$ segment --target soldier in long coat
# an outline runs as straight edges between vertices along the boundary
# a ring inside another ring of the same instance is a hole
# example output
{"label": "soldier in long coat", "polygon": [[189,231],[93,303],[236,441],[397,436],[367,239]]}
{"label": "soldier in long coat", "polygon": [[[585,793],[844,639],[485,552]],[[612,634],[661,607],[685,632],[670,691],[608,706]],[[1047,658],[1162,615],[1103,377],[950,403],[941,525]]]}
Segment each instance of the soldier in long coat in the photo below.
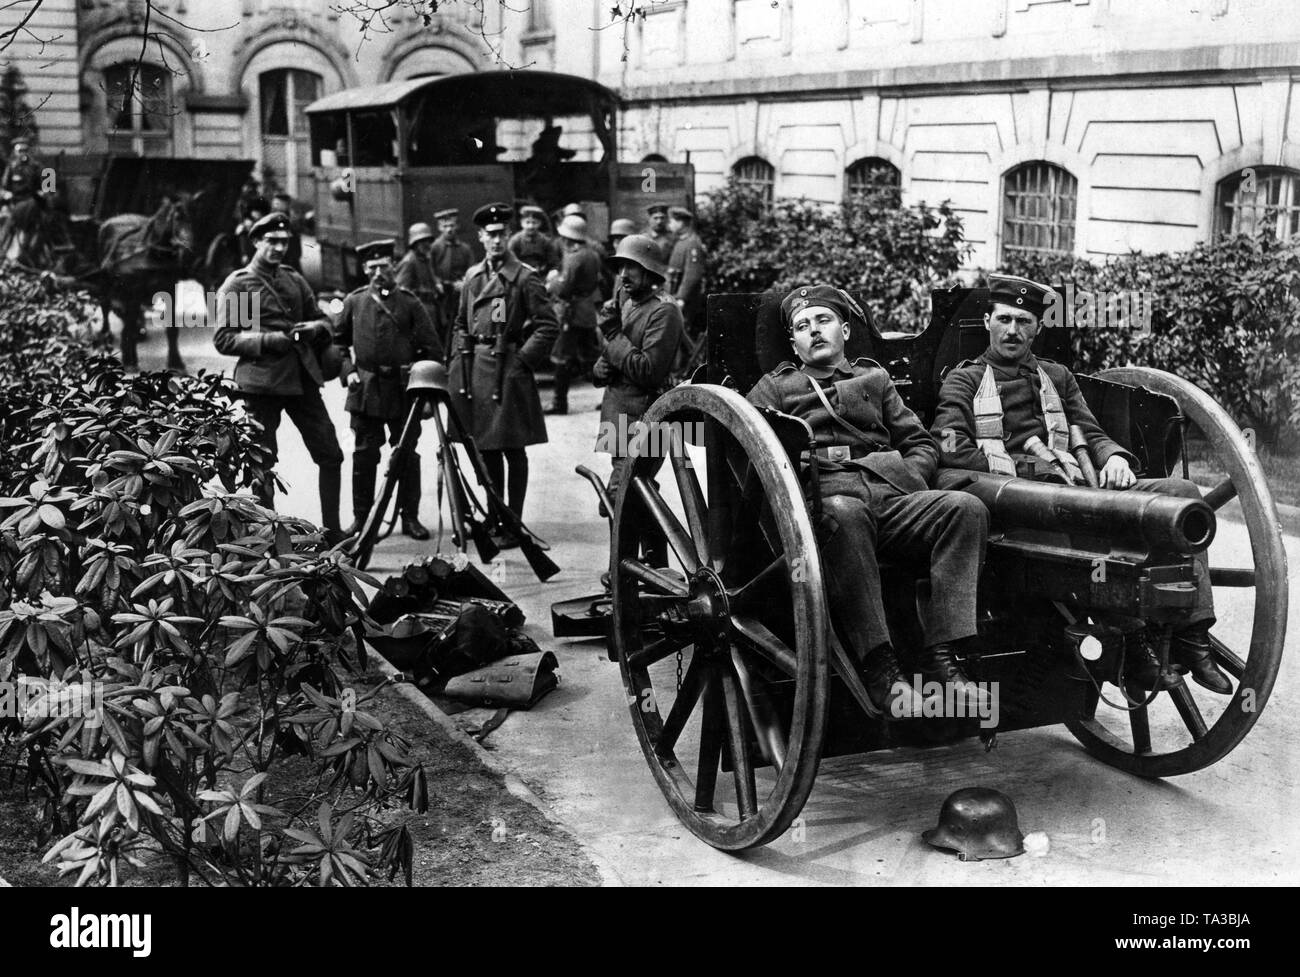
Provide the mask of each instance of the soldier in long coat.
{"label": "soldier in long coat", "polygon": [[[442,343],[424,306],[414,293],[395,284],[392,266],[393,240],[381,240],[357,249],[371,283],[348,294],[335,326],[334,343],[345,351],[340,378],[348,391],[345,409],[350,413],[354,441],[352,487],[354,521],[348,535],[359,533],[374,502],[377,470],[387,427],[389,445],[397,445],[409,407],[405,389],[411,364],[420,359],[444,359]],[[417,540],[429,539],[429,532],[418,519],[421,496],[420,461],[419,452],[412,452],[397,492],[403,533]]]}
{"label": "soldier in long coat", "polygon": [[482,452],[489,475],[513,512],[521,515],[527,490],[528,470],[526,446],[548,441],[534,371],[545,362],[558,333],[558,322],[540,277],[511,253],[507,246],[508,223],[513,212],[507,204],[493,203],[480,208],[474,216],[486,257],[467,272],[455,325],[455,347],[449,367],[452,405]]}
{"label": "soldier in long coat", "polygon": [[[1055,300],[1055,293],[1047,287],[1019,277],[995,275],[990,276],[990,305],[984,319],[991,346],[976,360],[962,361],[943,382],[932,431],[941,446],[939,484],[958,489],[970,483],[976,472],[1083,484],[1083,477],[1069,448],[1069,426],[1079,425],[1098,471],[1100,488],[1146,491],[1200,499],[1198,486],[1182,478],[1138,478],[1132,470],[1138,459],[1107,436],[1086,403],[1069,368],[1033,354],[1032,345],[1048,303]],[[1171,662],[1189,670],[1197,683],[1221,695],[1232,694],[1232,684],[1213,659],[1208,631],[1216,619],[1206,553],[1195,556],[1198,601],[1187,622],[1171,636]],[[1127,679],[1145,689],[1168,688],[1172,679],[1162,674],[1158,657],[1149,646],[1125,657]],[[1041,442],[1036,453],[1027,442],[1032,436]]]}
{"label": "soldier in long coat", "polygon": [[871,701],[888,714],[915,714],[915,693],[902,678],[890,640],[883,603],[878,555],[928,568],[931,587],[917,599],[926,645],[916,664],[924,680],[941,684],[966,703],[967,715],[982,714],[984,695],[953,658],[958,643],[976,634],[976,592],[986,544],[989,516],[983,504],[960,492],[929,490],[939,457],[933,439],[899,395],[887,370],[865,357],[850,363],[843,353],[855,312],[864,329],[865,317],[847,294],[826,284],[796,288],[782,301],[782,315],[801,366],[788,361],[760,379],[748,395],[750,402],[802,418],[810,424],[817,443],[823,520],[818,533],[837,632],[861,667]]}
{"label": "soldier in long coat", "polygon": [[[269,448],[274,465],[277,451],[276,433],[283,413],[287,413],[298,429],[314,462],[318,465],[323,528],[339,535],[339,501],[343,455],[319,390],[325,379],[320,359],[333,342],[330,323],[318,307],[311,288],[302,276],[282,263],[292,235],[287,217],[273,212],[258,220],[248,231],[255,250],[250,264],[230,274],[218,292],[214,344],[220,353],[239,357],[233,377],[249,414],[262,424],[261,444]],[[256,487],[260,498],[267,507],[273,504],[274,490],[270,483]],[[239,293],[250,293],[256,304],[239,302]],[[246,317],[232,314],[241,308],[251,308],[252,314]]]}
{"label": "soldier in long coat", "polygon": [[563,268],[548,279],[547,288],[556,301],[556,309],[561,331],[550,355],[555,368],[554,381],[554,400],[547,413],[564,414],[568,413],[568,392],[572,378],[583,374],[595,361],[599,353],[596,329],[596,306],[599,299],[602,262],[588,243],[586,221],[579,217],[571,216],[560,222],[559,235],[564,244]]}

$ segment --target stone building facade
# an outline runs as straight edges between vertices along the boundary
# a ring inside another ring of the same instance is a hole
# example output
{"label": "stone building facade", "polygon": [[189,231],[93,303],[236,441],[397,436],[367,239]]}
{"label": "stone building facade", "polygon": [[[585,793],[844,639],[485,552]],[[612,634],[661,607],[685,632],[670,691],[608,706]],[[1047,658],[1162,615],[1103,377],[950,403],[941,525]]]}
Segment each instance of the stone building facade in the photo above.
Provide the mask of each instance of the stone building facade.
{"label": "stone building facade", "polygon": [[256,159],[272,182],[296,192],[309,165],[301,109],[315,97],[346,87],[430,74],[487,69],[500,62],[593,77],[624,95],[619,151],[623,159],[691,160],[700,193],[734,173],[776,194],[835,203],[872,167],[895,174],[907,200],[953,201],[976,248],[972,263],[987,266],[1018,249],[1094,256],[1185,248],[1220,231],[1271,222],[1284,234],[1300,230],[1300,12],[1293,0],[650,0],[631,24],[611,23],[609,0],[536,0],[506,5],[487,2],[485,23],[467,2],[444,2],[427,27],[415,11],[398,7],[363,41],[355,20],[327,0],[159,0],[145,59],[157,68],[141,77],[159,94],[156,112],[146,104],[112,111],[112,94],[140,50],[145,3],[135,0],[46,0],[30,27],[43,46],[24,33],[0,58],[17,58],[36,105],[43,153],[116,151]]}

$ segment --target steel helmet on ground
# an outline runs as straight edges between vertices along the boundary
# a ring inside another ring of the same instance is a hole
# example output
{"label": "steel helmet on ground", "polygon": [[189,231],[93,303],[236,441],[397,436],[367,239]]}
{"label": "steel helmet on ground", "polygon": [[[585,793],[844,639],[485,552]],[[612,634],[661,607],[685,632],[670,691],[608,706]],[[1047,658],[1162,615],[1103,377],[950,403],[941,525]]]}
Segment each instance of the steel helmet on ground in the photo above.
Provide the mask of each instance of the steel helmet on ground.
{"label": "steel helmet on ground", "polygon": [[411,225],[408,231],[408,248],[422,241],[434,239],[437,234],[428,223],[422,222],[418,222]]}
{"label": "steel helmet on ground", "polygon": [[661,280],[667,280],[667,269],[662,260],[662,253],[654,240],[644,235],[632,234],[620,241],[612,260],[616,263],[623,261],[629,261],[638,265]]}
{"label": "steel helmet on ground", "polygon": [[922,833],[923,839],[933,846],[956,851],[962,861],[1007,858],[1024,852],[1023,837],[1019,829],[1016,808],[1007,796],[992,788],[975,787],[956,790],[944,801],[937,826]]}

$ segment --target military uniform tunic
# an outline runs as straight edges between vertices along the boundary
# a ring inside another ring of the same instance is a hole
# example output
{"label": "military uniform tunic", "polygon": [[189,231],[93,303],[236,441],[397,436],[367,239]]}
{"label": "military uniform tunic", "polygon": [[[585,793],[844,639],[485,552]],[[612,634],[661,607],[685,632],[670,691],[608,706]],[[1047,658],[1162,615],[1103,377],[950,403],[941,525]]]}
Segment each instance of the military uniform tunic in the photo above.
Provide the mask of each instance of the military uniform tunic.
{"label": "military uniform tunic", "polygon": [[394,281],[397,286],[414,294],[423,305],[436,326],[441,314],[439,306],[439,283],[433,267],[432,256],[423,259],[415,249],[411,247],[397,264],[394,274]]}
{"label": "military uniform tunic", "polygon": [[646,230],[645,235],[650,237],[658,247],[662,255],[662,260],[667,264],[671,259],[676,239],[676,235],[665,228],[663,231],[656,233]]}
{"label": "military uniform tunic", "polygon": [[460,297],[460,285],[474,262],[474,251],[456,237],[449,241],[439,236],[431,245],[431,260],[440,295],[441,322],[437,323],[445,346],[450,347],[450,334],[458,312]]}
{"label": "military uniform tunic", "polygon": [[[261,266],[255,261],[231,274],[219,289],[216,304],[217,324],[213,342],[220,353],[239,357],[233,375],[249,413],[264,427],[260,442],[269,449],[273,466],[278,456],[277,432],[282,413],[287,413],[298,429],[314,462],[318,465],[323,525],[328,529],[337,529],[340,469],[344,457],[319,390],[324,381],[319,357],[332,342],[331,326],[318,307],[310,287],[298,272],[284,266]],[[266,338],[273,333],[290,334],[300,329],[310,335],[282,353],[266,347]],[[239,295],[243,293],[256,298],[256,305],[245,305],[252,321],[241,321]],[[258,486],[259,497],[269,506],[274,499],[271,485]]]}
{"label": "military uniform tunic", "polygon": [[[356,373],[360,380],[349,385],[345,407],[350,412],[354,443],[353,470],[353,515],[362,521],[373,505],[375,478],[387,427],[387,441],[396,446],[408,411],[406,388],[410,364],[420,359],[443,359],[442,343],[425,308],[414,293],[399,287],[384,295],[371,285],[349,293],[335,326],[335,344],[351,351],[343,360],[341,379],[346,385],[351,374]],[[404,517],[417,518],[420,500],[420,455],[413,451],[403,475],[399,492],[399,506]]]}
{"label": "military uniform tunic", "polygon": [[601,404],[600,427],[595,450],[613,455],[613,468],[609,488],[615,500],[622,485],[628,460],[628,432],[641,418],[662,390],[667,380],[683,329],[681,313],[675,304],[657,291],[638,303],[629,297],[621,304],[621,331],[607,342],[601,356],[610,366],[610,375],[604,380],[597,378],[594,383],[607,386]]}
{"label": "military uniform tunic", "polygon": [[1027,477],[1050,474],[1053,467],[1026,450],[1025,443],[1033,434],[1048,442],[1042,406],[1042,385],[1037,371],[1041,365],[1057,391],[1069,423],[1081,425],[1099,469],[1116,453],[1135,464],[1137,460],[1107,435],[1088,408],[1073,374],[1064,365],[1030,355],[1021,363],[1007,362],[989,350],[976,359],[963,361],[945,377],[931,431],[940,444],[940,467],[989,472],[989,464],[975,440],[974,398],[988,367],[992,366],[1003,412],[1004,445],[1016,464],[1018,474]]}
{"label": "military uniform tunic", "polygon": [[694,334],[702,324],[705,299],[705,250],[699,236],[691,229],[678,236],[672,248],[668,271],[668,288],[673,297],[681,302],[684,320],[688,329]]}
{"label": "military uniform tunic", "polygon": [[[878,555],[929,573],[929,585],[917,588],[926,646],[958,640],[976,634],[976,589],[986,543],[988,518],[984,505],[965,493],[929,490],[928,485],[937,467],[937,450],[928,432],[903,402],[886,369],[865,357],[836,368],[830,377],[818,380],[789,361],[759,380],[747,397],[753,403],[802,418],[811,426],[820,452],[839,456],[818,459],[823,517],[818,531],[832,606],[837,609],[836,631],[861,662],[869,651],[890,640],[882,598]],[[860,437],[836,423],[810,384],[817,383],[838,416],[862,432]]]}
{"label": "military uniform tunic", "polygon": [[[1021,478],[1054,478],[1054,467],[1025,451],[1025,441],[1034,434],[1046,443],[1047,431],[1041,404],[1041,383],[1037,371],[1041,365],[1059,394],[1068,425],[1080,425],[1098,471],[1114,456],[1119,455],[1136,469],[1137,459],[1105,433],[1087,404],[1071,371],[1063,365],[1030,354],[1023,362],[1008,362],[988,349],[978,359],[960,362],[943,382],[931,431],[940,444],[940,471],[936,483],[944,488],[963,489],[974,477],[971,472],[989,473],[988,462],[975,440],[974,398],[988,366],[992,366],[1003,413],[1003,440]],[[1194,556],[1198,600],[1187,624],[1214,621],[1212,588],[1209,579],[1207,552]],[[1131,489],[1196,499],[1202,496],[1196,484],[1181,478],[1138,478]]]}
{"label": "military uniform tunic", "polygon": [[519,231],[508,240],[508,247],[520,260],[545,276],[548,271],[560,269],[562,262],[562,251],[558,242],[547,235],[540,232]]}
{"label": "military uniform tunic", "polygon": [[[508,251],[494,272],[485,261],[473,266],[467,274],[456,319],[456,347],[449,365],[452,403],[480,448],[486,451],[515,449],[547,441],[544,419],[533,371],[545,361],[559,331],[552,305],[539,276]],[[493,355],[496,335],[503,330],[508,340],[504,359]],[[474,352],[468,357],[458,346],[463,330],[475,340]],[[465,374],[469,375],[468,397],[460,393]],[[500,375],[501,400],[495,400]]]}
{"label": "military uniform tunic", "polygon": [[560,333],[551,353],[551,360],[557,364],[565,364],[580,368],[593,363],[599,354],[596,336],[596,305],[600,293],[601,261],[590,247],[584,245],[574,250],[566,250],[560,275],[547,288],[556,300],[556,310],[560,325]]}

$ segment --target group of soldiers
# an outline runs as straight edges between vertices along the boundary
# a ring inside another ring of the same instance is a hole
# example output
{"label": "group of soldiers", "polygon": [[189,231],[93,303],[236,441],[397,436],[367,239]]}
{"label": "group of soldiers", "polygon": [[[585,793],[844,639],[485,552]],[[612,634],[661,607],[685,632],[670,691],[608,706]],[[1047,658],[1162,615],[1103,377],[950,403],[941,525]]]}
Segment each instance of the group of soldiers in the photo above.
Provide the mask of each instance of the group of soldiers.
{"label": "group of soldiers", "polygon": [[[667,257],[657,207],[645,234],[616,220],[612,254],[588,241],[583,214],[565,213],[555,242],[540,231],[546,214],[527,207],[513,236],[514,208],[493,202],[473,214],[484,256],[477,264],[456,237],[458,214],[440,211],[438,238],[426,224],[411,227],[406,256],[395,266],[394,241],[375,241],[357,250],[369,283],[348,295],[335,322],[322,315],[306,282],[283,261],[292,233],[285,215],[271,212],[249,230],[255,254],[222,288],[260,293],[259,322],[230,323],[226,310],[240,307],[218,296],[217,348],[239,358],[234,378],[273,455],[280,415],[289,413],[319,469],[323,525],[340,539],[359,531],[373,503],[377,465],[384,440],[396,444],[407,409],[405,378],[413,361],[430,358],[447,363],[450,403],[482,453],[487,474],[512,511],[521,516],[528,487],[528,447],[548,440],[535,372],[549,357],[557,369],[556,409],[562,409],[571,371],[590,362],[593,382],[603,388],[602,429],[631,430],[666,385],[703,295],[702,282],[686,275],[703,256],[686,214],[666,213],[679,232]],[[1104,489],[1200,497],[1196,485],[1178,478],[1138,479],[1133,456],[1104,434],[1067,368],[1035,356],[1031,348],[1052,290],[1025,279],[991,275],[986,352],[953,368],[943,384],[933,426],[928,431],[904,402],[885,369],[870,359],[847,360],[844,349],[853,328],[867,329],[866,317],[848,293],[826,284],[800,286],[780,306],[793,356],[755,384],[749,401],[804,419],[816,435],[822,519],[818,529],[836,630],[860,666],[868,694],[879,709],[895,715],[920,714],[923,705],[889,642],[878,560],[915,564],[929,572],[917,604],[926,641],[913,666],[925,681],[948,686],[975,715],[987,694],[963,671],[961,646],[976,633],[976,592],[989,529],[989,512],[966,488],[978,477],[1029,478],[1083,482],[1068,439],[1071,426],[1081,428]],[[1209,690],[1229,695],[1232,685],[1212,659],[1208,632],[1215,614],[1204,554],[1196,558],[1197,608],[1172,636],[1171,662]],[[338,529],[342,455],[319,388],[334,375],[345,384],[355,445],[352,466],[353,526]],[[417,459],[398,490],[403,532],[417,539],[429,538],[418,518],[421,489]],[[1126,680],[1150,690],[1173,680],[1150,647],[1126,659]],[[601,436],[596,447],[614,456],[609,491],[616,500],[626,478],[632,447]],[[519,543],[498,525],[493,536],[503,548]]]}
{"label": "group of soldiers", "polygon": [[[459,211],[437,212],[438,234],[426,223],[412,224],[400,262],[391,239],[372,241],[355,250],[368,283],[348,295],[333,320],[321,310],[304,278],[286,261],[295,236],[288,215],[276,209],[248,227],[251,259],[225,281],[217,297],[217,350],[239,358],[233,375],[249,414],[261,422],[263,443],[275,457],[277,428],[284,413],[293,421],[318,468],[323,528],[336,541],[359,532],[374,501],[378,462],[384,442],[396,445],[407,410],[405,387],[411,363],[427,358],[447,363],[451,404],[480,450],[487,474],[513,513],[522,516],[529,481],[528,447],[548,441],[535,373],[549,359],[555,365],[556,390],[552,413],[566,413],[569,383],[584,370],[605,390],[601,417],[643,412],[665,384],[682,342],[682,309],[702,304],[702,280],[697,270],[677,297],[662,291],[671,274],[665,259],[661,208],[650,208],[648,234],[612,233],[612,254],[590,241],[580,205],[567,207],[555,240],[540,231],[547,215],[528,205],[519,214],[522,229],[512,235],[515,210],[503,202],[480,207],[473,216],[484,258],[475,264],[470,248],[459,239]],[[353,436],[351,526],[343,530],[339,516],[343,454],[319,389],[336,376],[345,386]],[[430,535],[418,518],[422,490],[417,455],[397,491],[403,533],[421,541]],[[702,266],[702,248],[689,232],[668,249],[670,259],[688,241],[681,267]],[[257,307],[257,322],[232,322],[231,309]],[[492,537],[503,548],[519,544],[508,530],[495,525]],[[665,207],[662,214],[685,228],[693,218],[688,211],[671,215]],[[239,292],[255,293],[257,303],[231,301]],[[266,505],[273,503],[273,485],[258,488]],[[635,231],[617,220],[613,231]]]}
{"label": "group of soldiers", "polygon": [[[823,516],[818,531],[836,632],[859,664],[870,699],[887,715],[920,715],[923,707],[914,683],[906,681],[886,627],[879,564],[881,558],[928,570],[928,586],[918,588],[918,608],[925,648],[911,664],[924,681],[951,689],[971,715],[985,706],[986,691],[970,679],[960,663],[961,645],[976,634],[976,591],[988,536],[989,514],[982,502],[962,490],[978,478],[1027,478],[1083,484],[1082,474],[1069,449],[1069,427],[1081,427],[1104,490],[1158,492],[1199,499],[1197,486],[1180,478],[1141,479],[1132,470],[1137,460],[1105,434],[1088,407],[1070,370],[1032,353],[1032,343],[1053,293],[1046,287],[1021,278],[994,275],[984,322],[991,341],[982,356],[958,364],[944,380],[930,431],[903,402],[886,369],[865,357],[850,362],[844,353],[852,328],[867,328],[865,317],[848,293],[825,284],[795,288],[782,302],[783,319],[795,357],[760,379],[748,395],[750,402],[804,419],[815,433]],[[1212,658],[1208,631],[1216,618],[1205,553],[1196,556],[1197,607],[1172,635],[1171,664],[1217,694],[1231,694],[1231,683]],[[1167,688],[1174,680],[1152,647],[1145,646],[1126,660],[1125,680],[1143,689]]]}

